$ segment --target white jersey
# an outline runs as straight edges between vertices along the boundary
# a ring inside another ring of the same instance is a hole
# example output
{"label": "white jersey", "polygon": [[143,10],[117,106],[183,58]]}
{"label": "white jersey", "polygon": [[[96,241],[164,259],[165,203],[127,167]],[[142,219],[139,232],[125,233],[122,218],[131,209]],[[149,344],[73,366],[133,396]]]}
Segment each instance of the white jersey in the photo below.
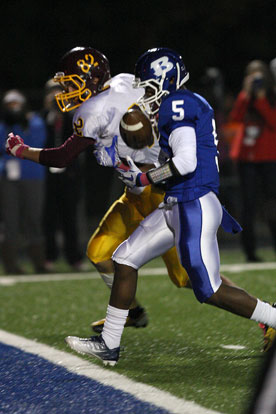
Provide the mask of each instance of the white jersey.
{"label": "white jersey", "polygon": [[120,135],[119,128],[120,121],[124,113],[137,102],[138,98],[144,94],[144,89],[134,89],[132,86],[134,76],[130,74],[119,74],[111,79],[108,83],[110,87],[104,91],[82,103],[82,104],[76,111],[73,118],[73,130],[76,135],[91,138],[97,141],[101,141],[106,146],[110,146],[114,137],[118,135],[118,153],[120,158],[124,158],[128,155],[136,162],[147,164],[157,163],[160,150],[158,141],[155,137],[154,143],[151,147],[147,147],[141,150],[134,150],[130,148],[125,144]]}

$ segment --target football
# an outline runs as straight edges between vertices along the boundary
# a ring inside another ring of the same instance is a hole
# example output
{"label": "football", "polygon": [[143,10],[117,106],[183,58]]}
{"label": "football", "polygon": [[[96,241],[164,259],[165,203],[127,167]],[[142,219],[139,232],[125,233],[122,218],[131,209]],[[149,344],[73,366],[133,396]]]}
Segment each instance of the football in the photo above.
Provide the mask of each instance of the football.
{"label": "football", "polygon": [[136,108],[132,108],[125,113],[121,119],[120,124],[120,132],[121,136],[124,141],[130,148],[138,150],[143,148],[147,146],[152,146],[153,142],[152,126],[150,120],[141,110]]}

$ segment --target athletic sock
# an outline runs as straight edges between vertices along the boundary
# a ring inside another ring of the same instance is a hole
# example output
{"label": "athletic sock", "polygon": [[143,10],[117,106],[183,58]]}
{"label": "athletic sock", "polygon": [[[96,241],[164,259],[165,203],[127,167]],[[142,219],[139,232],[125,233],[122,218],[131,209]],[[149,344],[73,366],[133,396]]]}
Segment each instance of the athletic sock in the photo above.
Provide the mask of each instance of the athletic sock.
{"label": "athletic sock", "polygon": [[108,348],[112,349],[120,346],[121,337],[123,332],[124,327],[128,314],[128,310],[119,309],[112,306],[108,305],[107,310],[106,319],[103,327],[102,336]]}
{"label": "athletic sock", "polygon": [[276,308],[272,307],[270,304],[257,299],[257,304],[250,318],[251,319],[257,322],[262,323],[276,329]]}

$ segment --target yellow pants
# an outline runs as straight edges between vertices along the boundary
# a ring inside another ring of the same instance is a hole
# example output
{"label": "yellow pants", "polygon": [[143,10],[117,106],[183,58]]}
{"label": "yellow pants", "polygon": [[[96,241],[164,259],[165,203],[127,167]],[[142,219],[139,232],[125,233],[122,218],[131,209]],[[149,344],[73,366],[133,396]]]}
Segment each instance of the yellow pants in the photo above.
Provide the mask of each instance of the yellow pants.
{"label": "yellow pants", "polygon": [[[101,221],[98,227],[88,242],[87,251],[87,255],[93,263],[98,263],[109,260],[117,247],[132,234],[142,220],[158,207],[163,200],[165,193],[153,186],[147,186],[141,194],[135,195],[126,189],[121,197],[113,203]],[[174,246],[162,256],[167,268],[169,276],[174,284],[178,287],[185,287],[188,281],[188,277],[187,273],[181,264],[178,258],[177,252]]]}

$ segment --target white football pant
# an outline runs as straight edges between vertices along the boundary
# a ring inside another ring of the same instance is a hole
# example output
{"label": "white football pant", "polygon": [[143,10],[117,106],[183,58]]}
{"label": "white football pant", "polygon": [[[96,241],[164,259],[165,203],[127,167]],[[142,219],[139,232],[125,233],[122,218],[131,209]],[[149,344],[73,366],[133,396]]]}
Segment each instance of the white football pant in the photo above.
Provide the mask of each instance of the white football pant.
{"label": "white football pant", "polygon": [[138,269],[151,260],[163,254],[176,244],[181,263],[188,273],[194,292],[197,298],[200,302],[204,302],[217,291],[221,283],[219,268],[220,266],[220,260],[217,239],[217,230],[221,223],[222,217],[222,208],[218,199],[214,193],[210,192],[202,197],[191,202],[179,203],[174,201],[163,204],[163,208],[158,208],[141,222],[139,226],[115,251],[112,258],[115,262],[133,267],[134,269]]}

